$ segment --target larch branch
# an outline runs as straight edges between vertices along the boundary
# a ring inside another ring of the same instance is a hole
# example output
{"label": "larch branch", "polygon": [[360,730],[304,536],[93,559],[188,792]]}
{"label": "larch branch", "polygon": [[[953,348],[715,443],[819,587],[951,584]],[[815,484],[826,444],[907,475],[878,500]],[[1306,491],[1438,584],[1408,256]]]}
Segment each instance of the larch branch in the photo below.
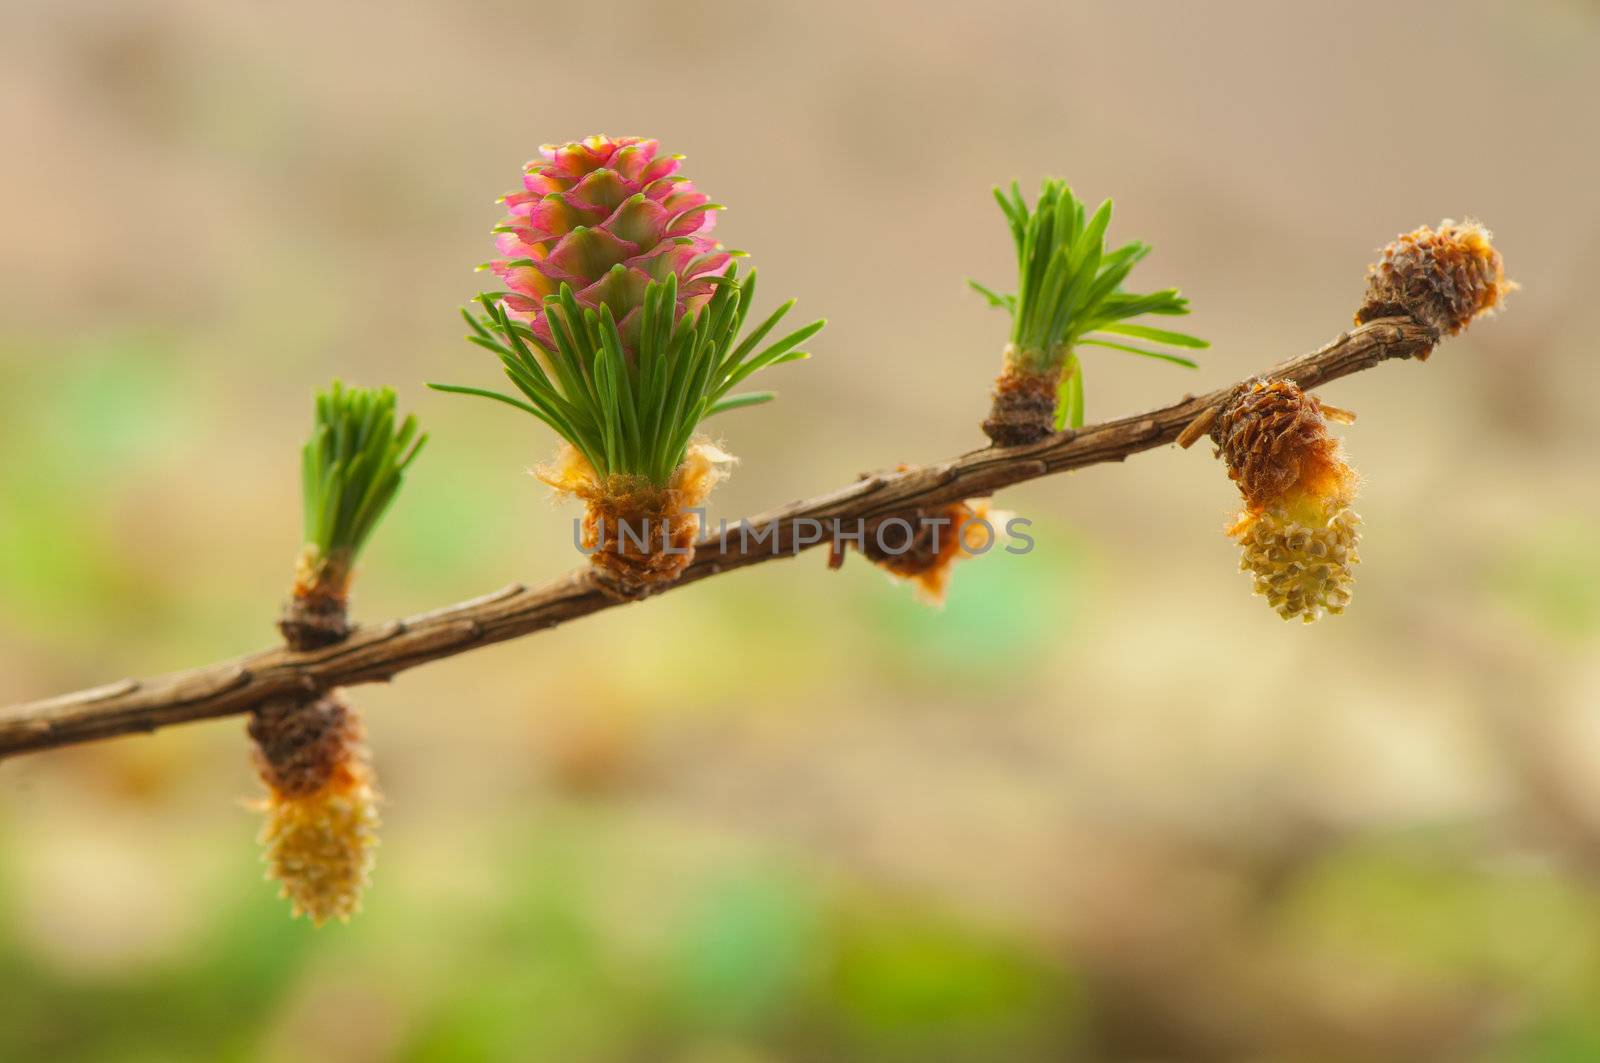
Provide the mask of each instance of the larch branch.
{"label": "larch branch", "polygon": [[[325,650],[302,652],[273,648],[204,667],[141,680],[129,679],[83,691],[0,709],[0,757],[96,740],[250,710],[275,697],[380,681],[423,663],[536,632],[625,603],[599,586],[585,566],[537,586],[514,584],[490,594],[416,616],[356,628],[347,641]],[[708,536],[697,544],[693,563],[668,590],[826,543],[831,537],[813,538],[814,522],[872,520],[989,494],[1019,482],[1124,458],[1177,441],[1187,427],[1225,401],[1240,383],[1148,412],[1060,433],[1030,446],[972,451],[952,460],[869,477],[831,493],[787,505],[741,522],[750,528],[776,527],[776,538],[748,539],[731,526],[726,537]],[[1257,376],[1287,378],[1308,389],[1393,359],[1425,356],[1439,339],[1437,331],[1403,316],[1374,320],[1343,334],[1318,350],[1283,363]]]}

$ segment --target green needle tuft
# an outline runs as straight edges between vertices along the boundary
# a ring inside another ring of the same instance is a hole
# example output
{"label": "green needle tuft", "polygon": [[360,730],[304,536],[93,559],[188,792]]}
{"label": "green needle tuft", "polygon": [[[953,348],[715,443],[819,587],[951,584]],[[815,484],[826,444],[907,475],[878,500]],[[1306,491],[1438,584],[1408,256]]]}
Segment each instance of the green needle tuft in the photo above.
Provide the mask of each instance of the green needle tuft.
{"label": "green needle tuft", "polygon": [[1043,375],[1061,373],[1055,426],[1083,424],[1083,374],[1074,350],[1080,343],[1194,367],[1192,359],[1160,349],[1121,342],[1124,337],[1161,345],[1197,350],[1210,344],[1188,334],[1126,323],[1143,315],[1185,315],[1189,304],[1174,288],[1141,295],[1124,291],[1122,285],[1134,267],[1151,251],[1149,245],[1134,241],[1108,253],[1105,240],[1113,205],[1108,198],[1091,215],[1063,180],[1046,179],[1037,202],[1031,208],[1014,182],[1008,194],[997,187],[994,193],[1012,232],[1017,251],[1019,283],[1017,295],[1002,295],[974,281],[968,283],[994,306],[1009,311],[1013,321],[1008,356],[1024,371]]}
{"label": "green needle tuft", "polygon": [[773,392],[728,393],[760,369],[810,356],[799,347],[824,327],[821,319],[762,345],[793,306],[793,300],[782,305],[739,340],[757,285],[754,271],[741,280],[732,264],[714,280],[714,290],[703,307],[680,314],[676,275],[647,284],[642,305],[626,342],[608,304],[595,309],[581,306],[569,284],[542,300],[552,339],[547,341],[509,313],[499,292],[479,296],[480,313],[463,310],[470,341],[495,353],[520,397],[474,387],[432,383],[435,390],[482,397],[510,405],[538,418],[579,451],[602,479],[615,474],[643,477],[664,488],[682,461],[699,422],[717,413],[772,400]]}
{"label": "green needle tuft", "polygon": [[396,395],[391,389],[346,388],[336,380],[329,390],[316,394],[313,432],[302,452],[303,517],[305,542],[323,559],[338,557],[352,563],[395,498],[406,471],[427,439],[419,434],[416,416],[409,416],[396,428]]}

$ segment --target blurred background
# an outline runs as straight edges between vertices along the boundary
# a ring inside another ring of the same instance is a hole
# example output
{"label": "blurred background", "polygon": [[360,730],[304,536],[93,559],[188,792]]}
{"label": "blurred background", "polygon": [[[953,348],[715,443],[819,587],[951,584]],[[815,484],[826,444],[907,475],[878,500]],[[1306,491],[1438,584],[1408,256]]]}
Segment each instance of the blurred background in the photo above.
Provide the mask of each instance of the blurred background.
{"label": "blurred background", "polygon": [[540,143],[597,133],[653,135],[727,211],[719,235],[754,255],[765,295],[831,318],[811,362],[772,373],[781,402],[716,424],[742,463],[711,509],[731,518],[847,483],[861,472],[973,449],[1007,326],[964,283],[1011,284],[1012,251],[989,186],[1061,174],[1087,199],[1116,196],[1112,238],[1153,242],[1139,286],[1181,285],[1196,309],[1183,327],[1214,341],[1197,372],[1095,349],[1086,354],[1090,420],[1161,404],[1319,346],[1349,324],[1369,260],[1399,231],[1473,214],[1491,226],[1521,293],[1424,364],[1392,364],[1325,389],[1361,419],[1342,433],[1364,480],[1365,542],[1355,604],[1345,617],[1289,627],[1252,595],[1224,529],[1238,496],[1206,449],[1163,451],[1006,491],[999,503],[1033,520],[1034,552],[962,564],[941,612],[856,558],[829,575],[821,551],[358,688],[386,798],[384,843],[365,915],[319,931],[290,917],[261,876],[244,724],[237,717],[0,763],[0,1060],[509,1060],[692,1063],[1103,1060],[1592,1060],[1600,1058],[1600,515],[1586,294],[1600,270],[1599,9],[1592,2],[1282,4],[432,2],[387,4],[0,1],[0,704],[211,661],[268,645],[299,542],[297,459],[314,388],[333,379],[395,386],[434,437],[364,562],[353,610],[368,622],[418,611],[573,566],[569,519],[526,473],[555,443],[530,417],[423,389],[424,380],[495,384],[493,360],[464,341],[456,308],[482,287],[496,205]]}

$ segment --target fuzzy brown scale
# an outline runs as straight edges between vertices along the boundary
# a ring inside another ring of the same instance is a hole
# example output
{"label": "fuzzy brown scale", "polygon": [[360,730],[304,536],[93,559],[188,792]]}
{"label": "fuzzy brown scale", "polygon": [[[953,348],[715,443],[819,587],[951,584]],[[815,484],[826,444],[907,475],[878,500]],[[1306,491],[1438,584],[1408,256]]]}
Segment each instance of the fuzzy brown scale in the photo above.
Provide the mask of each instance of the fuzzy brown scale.
{"label": "fuzzy brown scale", "polygon": [[324,648],[344,641],[350,633],[348,617],[348,595],[352,564],[346,556],[318,557],[314,548],[308,547],[297,562],[295,579],[289,599],[284,605],[278,621],[278,628],[290,647],[302,651]]}
{"label": "fuzzy brown scale", "polygon": [[1289,380],[1255,381],[1221,411],[1210,432],[1227,467],[1249,507],[1266,508],[1298,484],[1317,494],[1347,479],[1348,470],[1339,456],[1339,444],[1327,431],[1320,403]]}
{"label": "fuzzy brown scale", "polygon": [[1496,309],[1517,285],[1505,278],[1502,257],[1491,243],[1489,231],[1471,219],[1460,224],[1445,220],[1437,231],[1425,225],[1396,239],[1386,247],[1380,260],[1369,267],[1367,295],[1354,320],[1359,324],[1381,317],[1408,316],[1444,335],[1458,335],[1476,316]]}
{"label": "fuzzy brown scale", "polygon": [[[974,512],[967,503],[954,503],[948,506],[924,508],[902,515],[874,519],[865,523],[860,551],[869,560],[895,575],[911,577],[927,572],[944,562],[959,546],[956,537],[957,528],[965,521],[974,517]],[[891,527],[884,526],[891,521],[903,521],[910,526],[908,532],[897,522]]]}
{"label": "fuzzy brown scale", "polygon": [[640,478],[613,476],[606,479],[587,503],[581,526],[581,544],[594,566],[624,587],[640,589],[676,580],[692,561],[700,524],[695,514],[686,512],[680,492],[670,488],[659,488]]}
{"label": "fuzzy brown scale", "polygon": [[286,602],[278,623],[279,630],[288,644],[296,650],[307,651],[339,644],[348,637],[350,630],[345,599],[328,596],[295,597]]}
{"label": "fuzzy brown scale", "polygon": [[[988,498],[974,498],[938,506],[930,506],[869,519],[862,524],[860,539],[848,540],[866,559],[898,580],[912,583],[924,603],[942,604],[954,564],[964,558],[978,556],[992,548],[1000,536],[995,527],[1011,514],[993,512]],[[844,564],[847,541],[841,538],[830,543],[828,567],[836,570]],[[911,467],[901,465],[898,471],[905,471]]]}
{"label": "fuzzy brown scale", "polygon": [[701,524],[697,512],[735,459],[705,440],[693,441],[665,487],[644,477],[617,474],[601,477],[573,446],[563,445],[553,462],[537,467],[534,474],[561,496],[574,496],[585,503],[578,541],[589,559],[600,589],[613,596],[627,599],[642,597],[677,580],[691,563]]}
{"label": "fuzzy brown scale", "polygon": [[1009,364],[995,380],[990,415],[981,425],[995,447],[1008,447],[1037,443],[1053,434],[1062,369],[1035,371]]}
{"label": "fuzzy brown scale", "polygon": [[263,783],[276,793],[289,797],[305,797],[322,789],[358,754],[365,735],[358,716],[337,695],[272,699],[253,712],[246,727],[254,745],[254,759]]}

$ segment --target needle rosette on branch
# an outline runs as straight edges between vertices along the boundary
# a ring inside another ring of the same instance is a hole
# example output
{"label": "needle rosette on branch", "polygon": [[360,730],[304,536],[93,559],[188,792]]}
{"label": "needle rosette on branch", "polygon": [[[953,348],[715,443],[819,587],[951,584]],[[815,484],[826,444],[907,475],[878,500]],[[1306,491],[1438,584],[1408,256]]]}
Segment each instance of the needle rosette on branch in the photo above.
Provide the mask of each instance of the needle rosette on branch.
{"label": "needle rosette on branch", "polygon": [[304,546],[297,560],[291,594],[279,620],[279,628],[291,648],[306,650],[337,644],[348,635],[348,595],[355,561],[398,493],[406,471],[426,441],[412,415],[396,427],[396,396],[391,389],[346,388],[336,380],[328,391],[317,394],[312,435],[302,450],[302,474]]}
{"label": "needle rosette on branch", "polygon": [[699,436],[700,423],[715,414],[772,400],[772,392],[730,393],[750,375],[771,365],[809,357],[800,346],[824,325],[819,320],[768,343],[768,337],[794,304],[786,302],[747,333],[743,327],[755,294],[755,273],[740,278],[730,253],[710,237],[714,206],[677,172],[681,158],[661,155],[652,139],[598,137],[546,148],[526,170],[523,189],[504,198],[511,214],[497,230],[504,258],[489,264],[511,289],[479,296],[480,313],[464,311],[472,341],[496,354],[517,395],[458,385],[433,384],[439,390],[485,397],[518,408],[545,423],[566,442],[556,460],[538,474],[558,491],[585,503],[582,543],[609,588],[631,596],[676,579],[691,559],[697,523],[687,510],[701,504],[731,459]]}
{"label": "needle rosette on branch", "polygon": [[1030,207],[1014,182],[1008,195],[997,188],[993,191],[1011,229],[1017,253],[1018,287],[1016,294],[1001,295],[975,282],[968,282],[994,306],[1008,311],[1014,324],[993,391],[991,411],[982,427],[996,447],[1034,443],[1065,427],[1080,427],[1084,419],[1084,386],[1078,346],[1095,346],[1195,367],[1195,361],[1164,348],[1205,348],[1207,342],[1196,337],[1131,322],[1142,315],[1187,315],[1189,303],[1173,288],[1142,295],[1124,291],[1122,285],[1134,267],[1152,250],[1138,241],[1107,252],[1106,233],[1112,214],[1112,200],[1105,200],[1091,216],[1063,180],[1046,179],[1036,203]]}
{"label": "needle rosette on branch", "polygon": [[[295,916],[305,914],[318,926],[330,919],[346,920],[357,911],[372,865],[378,823],[376,794],[359,714],[336,693],[310,691],[274,699],[253,711],[248,726],[256,767],[268,794],[255,805],[266,815],[260,836],[269,879],[277,881]],[[413,416],[396,426],[395,395],[390,389],[347,388],[338,382],[316,396],[313,431],[301,454],[305,545],[298,560],[293,588],[278,625],[291,648],[304,651],[341,643],[349,633],[346,610],[353,565],[402,486],[405,473],[425,442]]]}

